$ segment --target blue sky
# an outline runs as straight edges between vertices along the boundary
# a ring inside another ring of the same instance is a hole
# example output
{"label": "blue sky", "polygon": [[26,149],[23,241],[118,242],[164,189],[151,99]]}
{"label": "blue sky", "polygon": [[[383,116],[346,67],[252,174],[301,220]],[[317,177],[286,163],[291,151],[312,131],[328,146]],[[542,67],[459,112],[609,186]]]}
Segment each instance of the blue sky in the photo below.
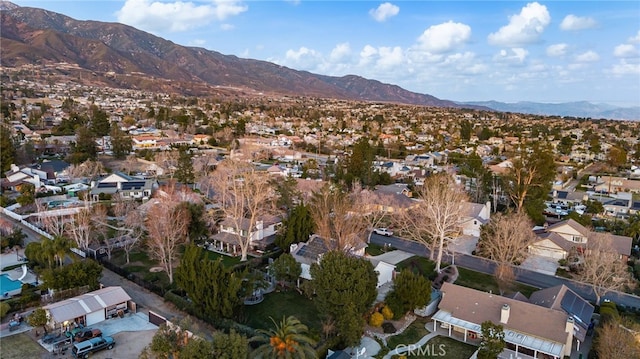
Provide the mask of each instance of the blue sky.
{"label": "blue sky", "polygon": [[268,61],[299,70],[335,76],[353,74],[397,85],[412,91],[458,101],[496,100],[506,102],[528,101],[545,102],[592,101],[624,106],[640,106],[640,1],[545,1],[531,2],[509,1],[327,1],[320,0],[244,1],[229,0],[179,1],[166,0],[57,1],[13,0],[16,5],[37,7],[61,13],[76,19],[124,23],[182,45],[199,47],[241,57]]}

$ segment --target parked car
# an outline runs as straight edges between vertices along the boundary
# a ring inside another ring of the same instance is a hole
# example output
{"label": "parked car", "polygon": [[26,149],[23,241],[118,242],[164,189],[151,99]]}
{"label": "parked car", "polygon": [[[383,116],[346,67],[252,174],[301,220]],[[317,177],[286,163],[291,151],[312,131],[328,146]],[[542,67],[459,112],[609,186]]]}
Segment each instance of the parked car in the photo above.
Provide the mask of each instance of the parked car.
{"label": "parked car", "polygon": [[9,323],[9,330],[12,331],[16,330],[20,327],[21,323],[21,321],[13,320],[12,319]]}
{"label": "parked car", "polygon": [[377,228],[373,230],[375,231],[374,232],[379,235],[388,236],[392,236],[394,232],[387,228]]}
{"label": "parked car", "polygon": [[102,333],[100,329],[96,329],[86,328],[84,330],[79,332],[74,336],[74,340],[77,342],[81,342],[92,338],[101,337]]}
{"label": "parked car", "polygon": [[71,353],[74,358],[88,358],[91,353],[96,352],[102,350],[106,348],[110,350],[114,347],[115,341],[112,337],[106,336],[102,337],[92,338],[87,340],[79,343],[75,343],[72,349]]}

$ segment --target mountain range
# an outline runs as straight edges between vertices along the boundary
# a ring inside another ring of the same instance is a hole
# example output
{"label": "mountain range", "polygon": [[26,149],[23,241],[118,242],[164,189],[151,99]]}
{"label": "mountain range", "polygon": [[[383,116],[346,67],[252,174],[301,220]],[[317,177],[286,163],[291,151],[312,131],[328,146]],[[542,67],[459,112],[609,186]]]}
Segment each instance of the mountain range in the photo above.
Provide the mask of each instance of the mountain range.
{"label": "mountain range", "polygon": [[0,4],[0,33],[1,47],[0,66],[13,67],[29,64],[42,65],[61,63],[76,64],[103,82],[114,86],[145,89],[178,90],[185,94],[200,95],[210,94],[213,89],[247,92],[330,98],[363,101],[387,102],[439,107],[466,108],[578,117],[640,119],[640,108],[626,109],[583,103],[549,105],[532,103],[507,104],[496,102],[455,102],[409,91],[396,85],[388,84],[354,75],[338,77],[321,75],[296,70],[265,61],[240,58],[201,48],[182,46],[127,25],[94,21],[80,21],[61,14],[37,8],[21,7],[3,0]]}

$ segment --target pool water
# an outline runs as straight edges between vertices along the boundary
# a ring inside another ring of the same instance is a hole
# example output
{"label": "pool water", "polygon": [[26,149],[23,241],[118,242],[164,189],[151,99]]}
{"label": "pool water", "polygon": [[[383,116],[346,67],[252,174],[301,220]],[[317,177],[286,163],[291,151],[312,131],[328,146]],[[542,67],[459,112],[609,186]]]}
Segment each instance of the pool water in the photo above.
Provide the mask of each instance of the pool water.
{"label": "pool water", "polygon": [[9,278],[8,275],[4,274],[0,276],[0,295],[5,295],[3,294],[14,290],[19,289],[23,286],[21,281],[15,281]]}

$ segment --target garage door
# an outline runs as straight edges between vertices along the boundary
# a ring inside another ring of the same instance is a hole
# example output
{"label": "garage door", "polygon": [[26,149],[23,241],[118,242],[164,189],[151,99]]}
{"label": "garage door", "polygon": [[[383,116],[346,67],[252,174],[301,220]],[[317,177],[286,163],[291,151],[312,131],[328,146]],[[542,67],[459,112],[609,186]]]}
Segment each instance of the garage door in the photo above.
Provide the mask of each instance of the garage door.
{"label": "garage door", "polygon": [[86,315],[86,326],[90,326],[96,323],[97,323],[101,322],[105,320],[105,317],[104,310],[102,309],[95,312]]}
{"label": "garage door", "polygon": [[558,251],[546,248],[532,247],[529,252],[534,255],[537,255],[556,259],[560,259],[564,258],[564,252],[562,251]]}

